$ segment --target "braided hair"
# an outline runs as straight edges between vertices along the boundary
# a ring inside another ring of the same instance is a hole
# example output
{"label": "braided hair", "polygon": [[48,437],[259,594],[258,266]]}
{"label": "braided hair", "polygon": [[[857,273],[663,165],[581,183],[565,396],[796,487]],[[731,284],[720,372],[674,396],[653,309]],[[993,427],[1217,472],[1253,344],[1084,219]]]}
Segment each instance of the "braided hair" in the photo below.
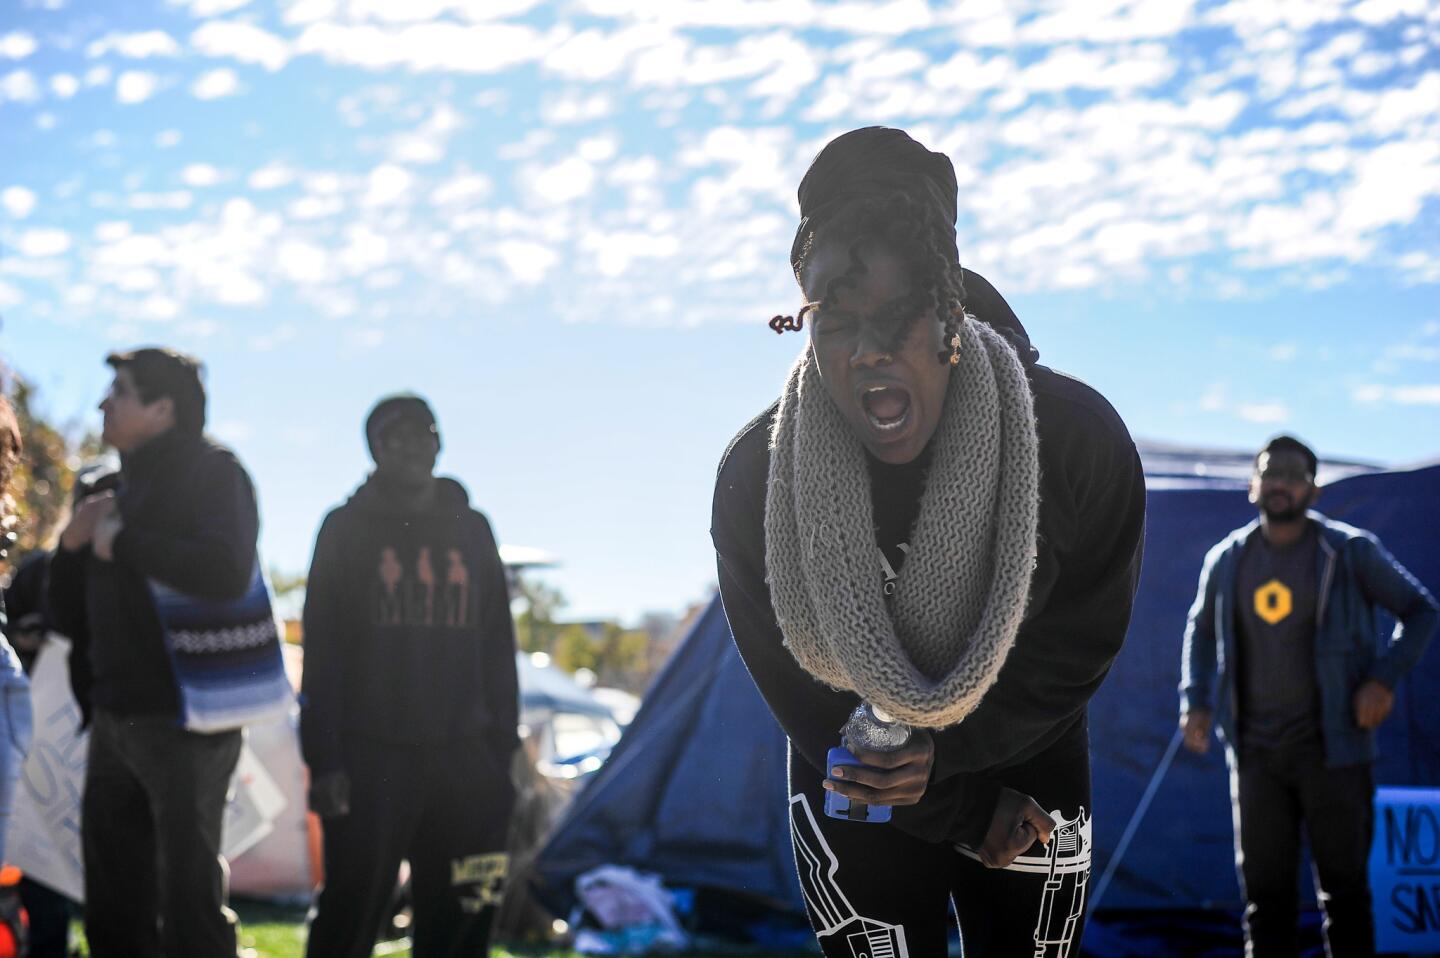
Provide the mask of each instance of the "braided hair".
{"label": "braided hair", "polygon": [[[848,238],[849,265],[842,274],[829,280],[819,300],[805,303],[796,316],[774,316],[768,326],[777,333],[803,329],[805,317],[847,289],[853,289],[868,270],[860,251],[868,246],[883,246],[911,267],[915,284],[914,294],[884,320],[890,327],[887,349],[895,350],[911,330],[917,317],[931,313],[942,318],[944,330],[943,343],[952,340],[965,318],[962,269],[952,256],[954,228],[933,204],[924,203],[902,189],[885,193],[856,196],[804,237],[792,267],[798,283],[818,246],[836,238]],[[949,363],[950,351],[943,349],[936,356],[941,363]]]}

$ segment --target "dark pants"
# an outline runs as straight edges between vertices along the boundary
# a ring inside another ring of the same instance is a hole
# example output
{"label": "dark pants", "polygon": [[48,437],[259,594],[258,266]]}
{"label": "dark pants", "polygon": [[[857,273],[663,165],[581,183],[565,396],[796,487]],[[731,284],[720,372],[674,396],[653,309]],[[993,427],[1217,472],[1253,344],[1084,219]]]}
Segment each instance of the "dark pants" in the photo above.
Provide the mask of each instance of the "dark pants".
{"label": "dark pants", "polygon": [[81,824],[85,872],[85,927],[90,953],[97,958],[132,956],[136,958],[234,958],[236,952],[235,916],[226,907],[228,868],[220,855],[222,824],[227,794],[243,741],[240,731],[201,735],[183,730],[172,716],[123,716],[97,708],[91,727]]}
{"label": "dark pants", "polygon": [[368,958],[394,896],[401,859],[410,861],[413,899],[413,953],[416,958],[466,958],[488,954],[491,926],[508,871],[507,831],[514,800],[509,753],[503,755],[483,741],[465,741],[435,746],[396,745],[350,739],[344,743],[345,770],[350,779],[350,813],[323,822],[325,881],[317,902],[305,953],[312,958]]}
{"label": "dark pants", "polygon": [[888,825],[835,820],[824,815],[823,776],[791,751],[790,774],[792,841],[809,917],[826,958],[851,958],[861,955],[925,958],[947,954],[947,933],[955,927],[947,915],[953,902],[967,958],[1078,958],[1091,856],[1090,790],[1088,740],[1082,728],[1023,765],[994,773],[1007,786],[1030,795],[1060,823],[1048,849],[1037,843],[1006,869],[988,869],[971,851],[948,844],[924,842]]}
{"label": "dark pants", "polygon": [[69,953],[69,928],[72,912],[78,914],[78,909],[63,895],[47,886],[23,876],[19,885],[20,898],[29,918],[29,948],[26,958],[66,958]]}
{"label": "dark pants", "polygon": [[1367,867],[1373,829],[1373,784],[1370,764],[1326,768],[1322,743],[1317,740],[1279,749],[1246,749],[1231,757],[1232,804],[1236,836],[1236,863],[1247,904],[1245,915],[1247,955],[1257,958],[1291,958],[1299,953],[1297,922],[1297,894],[1302,826],[1310,847],[1317,893],[1325,918],[1323,927],[1328,955],[1338,958],[1374,955],[1374,935]]}

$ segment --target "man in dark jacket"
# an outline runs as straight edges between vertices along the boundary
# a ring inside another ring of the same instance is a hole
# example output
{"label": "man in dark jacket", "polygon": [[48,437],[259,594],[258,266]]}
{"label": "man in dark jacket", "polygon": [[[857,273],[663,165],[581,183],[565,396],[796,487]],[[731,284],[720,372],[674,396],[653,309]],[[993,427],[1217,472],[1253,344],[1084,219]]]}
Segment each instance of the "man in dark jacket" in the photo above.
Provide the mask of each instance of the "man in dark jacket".
{"label": "man in dark jacket", "polygon": [[400,862],[409,860],[414,903],[414,950],[417,957],[485,954],[493,916],[507,872],[506,834],[515,796],[508,769],[518,740],[515,641],[505,574],[491,528],[458,481],[433,475],[441,441],[432,411],[420,397],[405,395],[385,398],[370,412],[365,432],[376,470],[348,502],[327,515],[317,538],[304,609],[305,662],[301,727],[302,750],[311,773],[311,808],[324,819],[325,877],[306,951],[313,958],[368,957],[393,895]]}
{"label": "man in dark jacket", "polygon": [[55,627],[75,642],[70,664],[75,697],[91,729],[82,817],[87,940],[92,954],[232,958],[236,953],[234,915],[226,907],[227,868],[219,853],[226,793],[243,744],[238,729],[202,735],[183,728],[180,693],[154,595],[157,585],[203,600],[235,600],[246,594],[256,566],[258,514],[251,480],[232,452],[203,437],[206,400],[198,361],[168,349],[148,348],[106,357],[115,377],[103,403],[103,439],[121,454],[120,488],[84,500],[63,532],[50,568],[49,599]]}
{"label": "man in dark jacket", "polygon": [[[1369,533],[1308,511],[1318,498],[1316,453],[1295,438],[1281,435],[1258,454],[1249,499],[1261,510],[1258,520],[1232,532],[1207,554],[1184,640],[1180,720],[1188,749],[1203,754],[1217,719],[1232,772],[1237,868],[1246,900],[1247,953],[1260,957],[1297,955],[1296,895],[1301,827],[1309,840],[1325,921],[1327,953],[1346,957],[1373,955],[1373,924],[1367,866],[1373,827],[1374,731],[1392,710],[1394,687],[1417,661],[1440,620],[1434,598]],[[1399,622],[1388,642],[1381,641],[1376,618],[1377,607],[1393,613]]]}

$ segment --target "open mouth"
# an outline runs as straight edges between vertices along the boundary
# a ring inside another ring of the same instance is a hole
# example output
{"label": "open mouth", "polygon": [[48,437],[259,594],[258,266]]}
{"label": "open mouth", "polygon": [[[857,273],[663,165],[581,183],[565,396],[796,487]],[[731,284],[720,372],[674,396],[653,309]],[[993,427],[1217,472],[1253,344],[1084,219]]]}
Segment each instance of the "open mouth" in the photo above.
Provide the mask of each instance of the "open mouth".
{"label": "open mouth", "polygon": [[897,431],[902,427],[907,419],[911,406],[911,397],[908,391],[900,387],[876,385],[864,388],[860,397],[861,405],[872,428],[883,434]]}

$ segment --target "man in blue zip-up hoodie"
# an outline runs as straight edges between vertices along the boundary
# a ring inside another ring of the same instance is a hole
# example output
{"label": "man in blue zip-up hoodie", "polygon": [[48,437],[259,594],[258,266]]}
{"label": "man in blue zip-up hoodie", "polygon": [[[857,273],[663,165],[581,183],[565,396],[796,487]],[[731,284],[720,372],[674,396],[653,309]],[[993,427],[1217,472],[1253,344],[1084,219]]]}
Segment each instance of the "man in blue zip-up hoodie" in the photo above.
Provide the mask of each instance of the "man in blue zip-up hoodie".
{"label": "man in blue zip-up hoodie", "polygon": [[[1281,435],[1258,454],[1249,499],[1260,509],[1259,519],[1233,532],[1208,552],[1184,639],[1180,721],[1188,749],[1203,754],[1217,722],[1231,770],[1237,868],[1246,900],[1245,923],[1248,956],[1298,955],[1296,893],[1302,824],[1314,861],[1328,954],[1345,958],[1375,954],[1367,863],[1373,828],[1374,731],[1390,713],[1395,685],[1417,661],[1440,620],[1440,610],[1427,590],[1368,533],[1309,511],[1318,497],[1316,454],[1295,438]],[[1388,610],[1399,622],[1387,641],[1377,627],[1377,609]]]}

